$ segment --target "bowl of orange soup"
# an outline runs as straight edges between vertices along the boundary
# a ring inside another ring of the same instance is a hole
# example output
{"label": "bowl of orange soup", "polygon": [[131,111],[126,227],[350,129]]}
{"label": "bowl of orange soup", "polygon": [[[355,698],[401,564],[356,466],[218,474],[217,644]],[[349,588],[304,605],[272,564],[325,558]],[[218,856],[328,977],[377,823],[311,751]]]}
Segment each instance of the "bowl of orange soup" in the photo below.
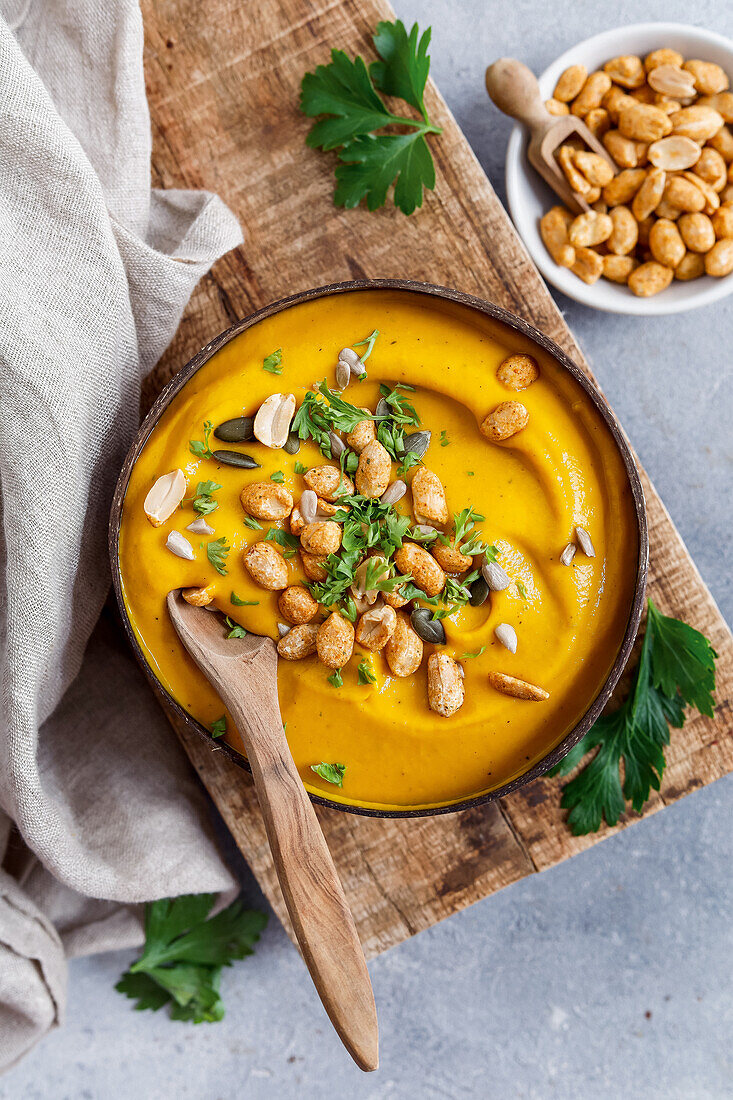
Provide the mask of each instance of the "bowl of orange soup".
{"label": "bowl of orange soup", "polygon": [[637,467],[622,431],[598,391],[556,344],[522,320],[489,303],[445,288],[393,279],[321,287],[271,305],[219,335],[170,381],[143,423],[119,478],[109,527],[113,580],[127,636],[151,683],[188,727],[246,768],[241,738],[217,695],[183,649],[165,611],[169,589],[224,616],[232,638],[248,631],[271,636],[278,646],[278,690],[287,738],[304,785],[317,803],[367,815],[413,816],[454,811],[499,797],[547,771],[587,732],[609,699],[630,653],[642,613],[648,558],[646,513]]}

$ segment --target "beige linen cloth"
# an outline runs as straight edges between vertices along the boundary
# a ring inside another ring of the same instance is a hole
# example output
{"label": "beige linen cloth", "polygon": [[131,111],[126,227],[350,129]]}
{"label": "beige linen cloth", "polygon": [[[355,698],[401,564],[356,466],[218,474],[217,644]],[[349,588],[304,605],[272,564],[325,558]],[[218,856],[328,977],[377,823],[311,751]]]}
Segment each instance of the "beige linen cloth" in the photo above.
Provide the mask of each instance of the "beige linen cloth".
{"label": "beige linen cloth", "polygon": [[193,288],[215,259],[241,241],[240,228],[218,197],[200,192],[150,191],[150,124],[144,86],[142,17],[135,0],[0,0],[0,700],[0,857],[14,821],[26,847],[18,878],[0,870],[0,1067],[9,1066],[64,1016],[66,957],[141,942],[140,901],[180,893],[228,890],[234,884],[212,841],[206,803],[172,734],[113,624],[100,616],[109,588],[105,530],[114,483],[137,425],[140,382],[169,344]]}

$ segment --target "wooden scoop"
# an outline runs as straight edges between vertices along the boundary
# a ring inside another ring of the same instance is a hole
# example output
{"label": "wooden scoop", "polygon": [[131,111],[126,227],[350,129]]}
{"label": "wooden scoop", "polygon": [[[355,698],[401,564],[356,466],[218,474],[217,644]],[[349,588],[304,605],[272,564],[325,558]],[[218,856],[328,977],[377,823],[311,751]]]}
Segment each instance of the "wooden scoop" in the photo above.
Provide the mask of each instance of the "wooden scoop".
{"label": "wooden scoop", "polygon": [[167,604],[170,618],[185,648],[220,696],[240,732],[255,784],[280,885],[301,951],[324,1007],[344,1045],[360,1068],[367,1071],[378,1067],[378,1025],[374,997],[362,948],[329,849],[292,758],[280,714],[277,689],[277,651],[272,639],[249,634],[243,639],[229,639],[221,616],[185,602],[178,589],[168,593]]}
{"label": "wooden scoop", "polygon": [[515,59],[501,58],[487,68],[485,77],[487,92],[494,103],[502,112],[526,124],[530,131],[530,139],[527,152],[530,163],[569,209],[576,213],[587,212],[590,208],[582,195],[572,189],[555,156],[559,147],[572,138],[580,139],[590,150],[604,157],[616,174],[617,168],[610,156],[581,119],[571,114],[558,117],[550,115],[543,104],[537,79],[527,66]]}

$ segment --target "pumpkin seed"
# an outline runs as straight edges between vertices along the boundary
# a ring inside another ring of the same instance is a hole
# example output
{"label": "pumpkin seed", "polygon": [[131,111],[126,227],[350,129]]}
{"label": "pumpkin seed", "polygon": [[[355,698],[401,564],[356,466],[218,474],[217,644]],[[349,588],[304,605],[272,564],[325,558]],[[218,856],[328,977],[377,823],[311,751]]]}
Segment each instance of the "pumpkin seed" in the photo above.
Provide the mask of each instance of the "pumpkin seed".
{"label": "pumpkin seed", "polygon": [[287,454],[292,455],[296,454],[300,451],[301,441],[297,432],[290,432],[287,440],[284,445],[283,449]]}
{"label": "pumpkin seed", "polygon": [[213,457],[219,462],[228,465],[240,468],[249,469],[260,468],[260,464],[256,462],[254,458],[248,454],[227,450],[217,450],[213,452]]}
{"label": "pumpkin seed", "polygon": [[228,420],[219,425],[214,431],[214,436],[218,439],[225,442],[242,442],[254,439],[253,424],[254,426],[254,417],[248,416],[244,416]]}
{"label": "pumpkin seed", "polygon": [[432,618],[432,612],[426,608],[418,608],[412,611],[410,618],[413,629],[423,641],[433,644],[442,645],[446,644],[446,634],[442,623]]}
{"label": "pumpkin seed", "polygon": [[489,587],[492,591],[503,591],[510,585],[510,579],[502,567],[495,562],[485,561],[482,567],[482,574]]}
{"label": "pumpkin seed", "polygon": [[488,597],[490,591],[489,586],[482,575],[471,584],[470,589],[471,594],[469,600],[470,606],[477,607],[483,605]]}
{"label": "pumpkin seed", "polygon": [[431,440],[431,432],[428,430],[422,430],[411,434],[404,436],[403,453],[412,452],[423,458],[429,447]]}
{"label": "pumpkin seed", "polygon": [[375,414],[378,419],[389,419],[391,416],[391,407],[383,396],[378,402],[376,408],[376,412]]}

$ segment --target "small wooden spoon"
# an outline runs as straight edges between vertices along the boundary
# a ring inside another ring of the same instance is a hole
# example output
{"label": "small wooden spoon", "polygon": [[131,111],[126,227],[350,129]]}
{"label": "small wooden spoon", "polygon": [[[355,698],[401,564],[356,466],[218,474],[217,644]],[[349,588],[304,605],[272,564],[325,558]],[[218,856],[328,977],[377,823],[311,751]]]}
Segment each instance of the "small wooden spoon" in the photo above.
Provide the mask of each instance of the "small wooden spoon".
{"label": "small wooden spoon", "polygon": [[569,209],[577,214],[587,212],[590,208],[582,195],[572,189],[555,157],[557,149],[569,139],[578,138],[592,151],[604,157],[616,173],[617,167],[605,149],[580,118],[570,115],[557,117],[549,114],[542,100],[537,79],[527,66],[515,59],[501,58],[487,68],[485,77],[487,92],[494,103],[502,112],[527,125],[531,133],[527,153],[530,163]]}
{"label": "small wooden spoon", "polygon": [[277,693],[277,650],[272,639],[249,634],[243,639],[229,639],[220,615],[186,603],[177,589],[166,597],[169,615],[182,643],[227,707],[243,740],[255,784],[276,869],[290,918],[307,966],[331,1022],[357,1065],[366,1072],[378,1068],[378,1025],[375,1002],[363,951],[328,846],[294,763],[283,729]]}

